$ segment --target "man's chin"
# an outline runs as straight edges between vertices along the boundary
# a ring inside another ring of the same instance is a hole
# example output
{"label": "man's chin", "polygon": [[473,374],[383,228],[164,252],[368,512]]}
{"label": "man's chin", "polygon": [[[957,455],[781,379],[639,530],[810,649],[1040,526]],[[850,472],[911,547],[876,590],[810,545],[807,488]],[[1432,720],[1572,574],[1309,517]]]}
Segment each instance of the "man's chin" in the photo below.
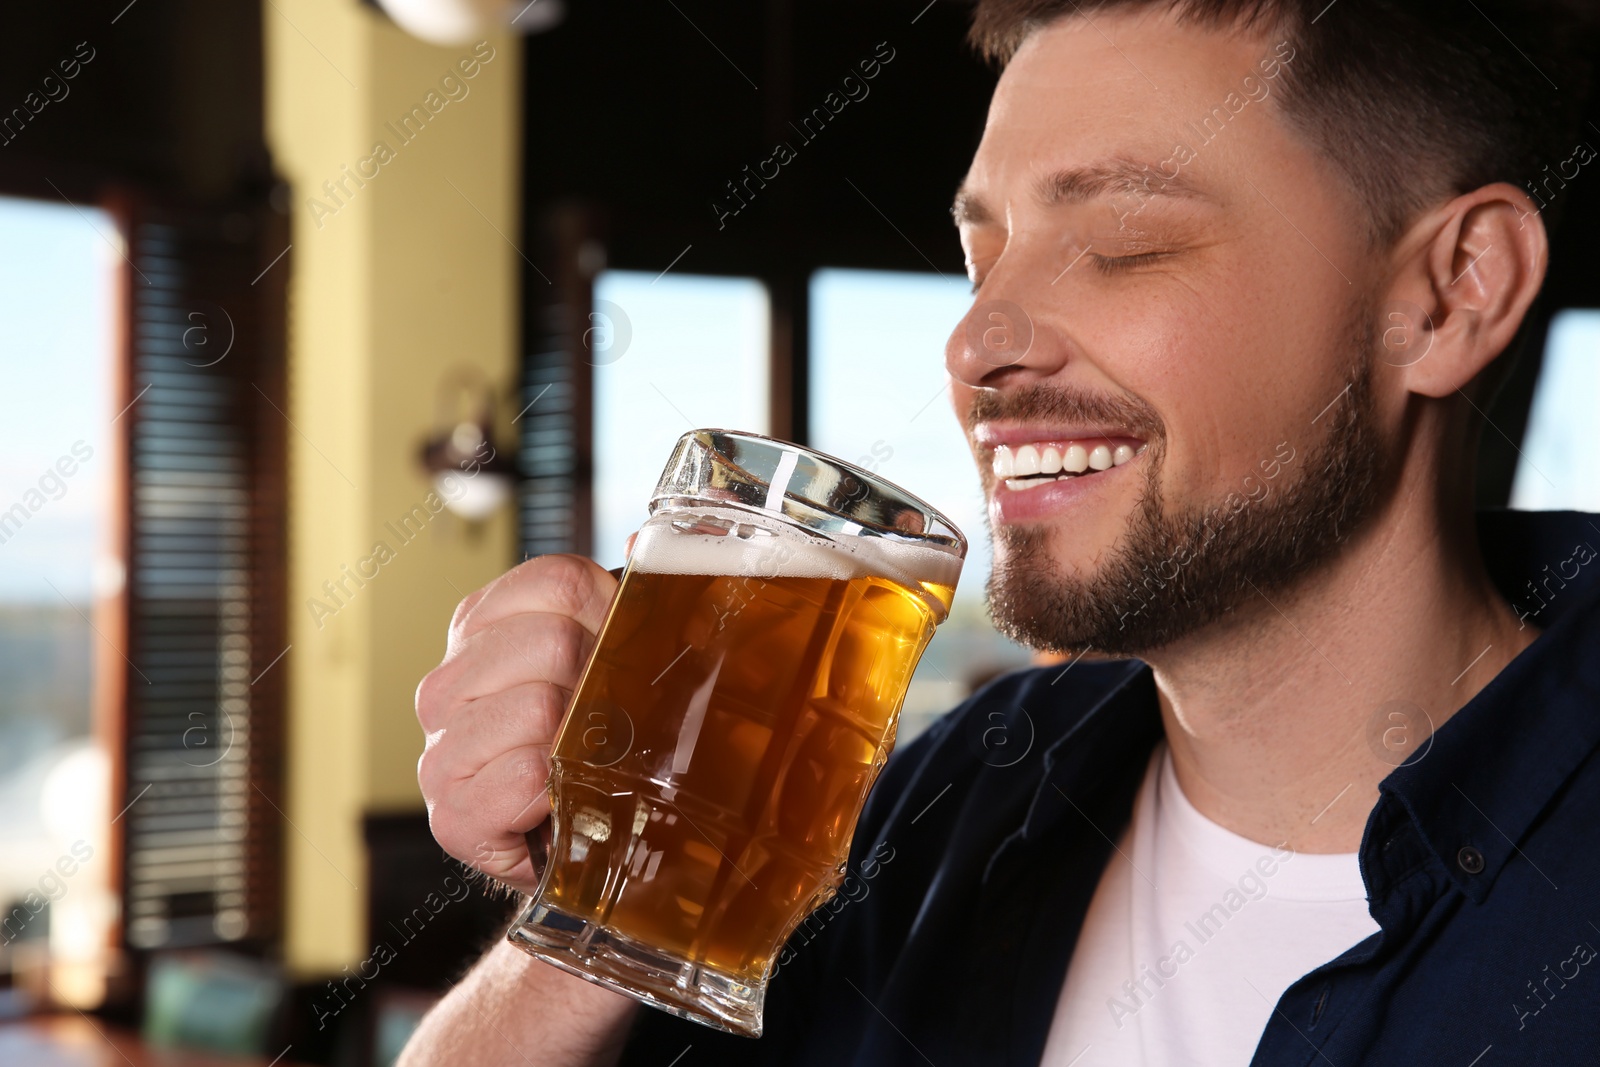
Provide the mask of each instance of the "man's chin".
{"label": "man's chin", "polygon": [[1105,654],[1142,657],[1189,636],[1253,598],[1289,587],[1333,559],[1347,539],[1375,511],[1381,448],[1374,431],[1365,380],[1358,376],[1347,413],[1333,425],[1329,439],[1305,451],[1298,476],[1277,484],[1276,491],[1245,503],[1165,511],[1158,490],[1144,494],[1118,537],[1086,564],[1083,540],[1065,547],[1063,532],[1052,525],[992,527],[995,563],[987,588],[990,612],[999,631],[1034,649],[1075,652],[1090,649]]}
{"label": "man's chin", "polygon": [[1041,651],[1076,654],[1089,650],[1116,655],[1135,655],[1149,647],[1139,631],[1145,605],[1129,591],[1125,564],[1103,562],[1116,553],[1078,543],[1062,546],[1063,535],[1048,524],[1011,525],[995,532],[994,563],[987,589],[989,609],[997,630],[1021,644]]}
{"label": "man's chin", "polygon": [[1010,638],[1036,650],[1077,655],[1088,650],[1112,656],[1137,656],[1177,639],[1207,621],[1208,613],[1187,602],[1180,589],[1182,573],[1208,538],[1192,518],[1166,515],[1156,462],[1145,475],[1143,491],[1128,501],[1127,510],[1101,510],[1071,520],[991,524],[994,563],[987,587],[990,612],[997,628]]}

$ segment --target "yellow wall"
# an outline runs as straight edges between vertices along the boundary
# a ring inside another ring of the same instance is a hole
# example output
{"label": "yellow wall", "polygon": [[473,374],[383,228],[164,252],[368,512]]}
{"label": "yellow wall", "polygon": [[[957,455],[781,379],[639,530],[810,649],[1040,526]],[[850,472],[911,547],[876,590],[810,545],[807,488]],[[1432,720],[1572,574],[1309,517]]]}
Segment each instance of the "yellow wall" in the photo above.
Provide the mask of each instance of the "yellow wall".
{"label": "yellow wall", "polygon": [[[287,963],[302,978],[333,971],[368,955],[362,920],[366,875],[359,819],[365,811],[421,808],[414,768],[423,743],[411,702],[417,681],[442,655],[445,627],[458,597],[494,577],[515,557],[510,507],[474,534],[448,513],[432,519],[421,535],[404,544],[385,526],[423,501],[430,488],[416,462],[420,443],[434,426],[438,384],[450,368],[474,363],[502,390],[515,381],[518,253],[506,239],[519,239],[520,39],[489,35],[477,75],[440,89],[441,77],[474,54],[474,44],[441,48],[416,41],[355,0],[275,0],[265,7],[267,131],[278,171],[292,185],[292,251],[277,268],[289,271],[289,396],[281,404],[290,419],[290,593],[289,712],[285,844]],[[380,540],[394,553],[368,583],[331,597],[321,587],[371,554]],[[408,144],[390,127],[416,105],[438,109]],[[367,164],[364,188],[350,178],[382,141],[393,156]],[[344,189],[326,193],[323,182],[343,180]]]}

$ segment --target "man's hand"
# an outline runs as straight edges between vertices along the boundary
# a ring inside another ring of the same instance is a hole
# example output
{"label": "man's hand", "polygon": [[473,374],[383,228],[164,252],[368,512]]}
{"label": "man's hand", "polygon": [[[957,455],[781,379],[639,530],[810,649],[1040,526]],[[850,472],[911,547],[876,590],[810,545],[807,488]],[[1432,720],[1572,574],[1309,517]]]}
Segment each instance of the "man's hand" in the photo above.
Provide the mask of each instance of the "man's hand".
{"label": "man's hand", "polygon": [[462,600],[451,621],[444,661],[418,684],[415,707],[427,741],[417,771],[434,836],[449,854],[513,888],[531,895],[537,885],[524,834],[540,825],[551,812],[545,788],[552,742],[605,617],[618,581],[591,560],[571,555],[547,555],[528,560]]}
{"label": "man's hand", "polygon": [[[463,600],[452,618],[444,661],[421,681],[417,691],[417,714],[426,735],[426,749],[419,762],[419,780],[435,837],[450,854],[519,891],[533,893],[536,882],[524,835],[550,815],[545,789],[551,744],[619,583],[596,563],[577,556],[555,555],[530,559]],[[617,1062],[637,1005],[634,1001],[544,964],[501,940],[423,1021],[399,1060],[402,1067],[467,1064],[489,1067],[599,1067]]]}

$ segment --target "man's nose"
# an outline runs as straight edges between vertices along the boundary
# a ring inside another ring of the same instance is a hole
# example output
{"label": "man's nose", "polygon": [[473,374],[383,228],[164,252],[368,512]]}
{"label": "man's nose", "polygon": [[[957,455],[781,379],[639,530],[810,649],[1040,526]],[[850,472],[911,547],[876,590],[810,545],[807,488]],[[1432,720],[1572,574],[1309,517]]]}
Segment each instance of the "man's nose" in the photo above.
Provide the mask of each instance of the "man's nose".
{"label": "man's nose", "polygon": [[1045,309],[1055,310],[1049,294],[1038,291],[1051,289],[1047,278],[1040,284],[1006,284],[1006,279],[989,278],[981,289],[975,302],[951,334],[946,347],[946,368],[953,380],[971,388],[998,388],[1024,385],[1054,375],[1067,361],[1067,347],[1059,332],[1050,325],[1052,317]]}

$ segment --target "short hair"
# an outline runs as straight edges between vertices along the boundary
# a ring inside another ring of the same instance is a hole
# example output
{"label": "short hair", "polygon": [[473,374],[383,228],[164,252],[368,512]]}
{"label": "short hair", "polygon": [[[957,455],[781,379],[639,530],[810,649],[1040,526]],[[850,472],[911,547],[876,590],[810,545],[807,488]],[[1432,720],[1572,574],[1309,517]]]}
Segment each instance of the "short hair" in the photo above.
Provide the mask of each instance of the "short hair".
{"label": "short hair", "polygon": [[1393,243],[1419,212],[1445,199],[1502,180],[1529,191],[1551,225],[1565,200],[1546,169],[1572,160],[1591,86],[1591,55],[1597,20],[1589,0],[1260,0],[977,0],[969,40],[986,59],[1003,67],[1033,32],[1060,18],[1119,10],[1169,8],[1181,21],[1209,27],[1242,27],[1280,34],[1296,49],[1278,97],[1284,116],[1337,166],[1369,210],[1368,238],[1379,247]]}

